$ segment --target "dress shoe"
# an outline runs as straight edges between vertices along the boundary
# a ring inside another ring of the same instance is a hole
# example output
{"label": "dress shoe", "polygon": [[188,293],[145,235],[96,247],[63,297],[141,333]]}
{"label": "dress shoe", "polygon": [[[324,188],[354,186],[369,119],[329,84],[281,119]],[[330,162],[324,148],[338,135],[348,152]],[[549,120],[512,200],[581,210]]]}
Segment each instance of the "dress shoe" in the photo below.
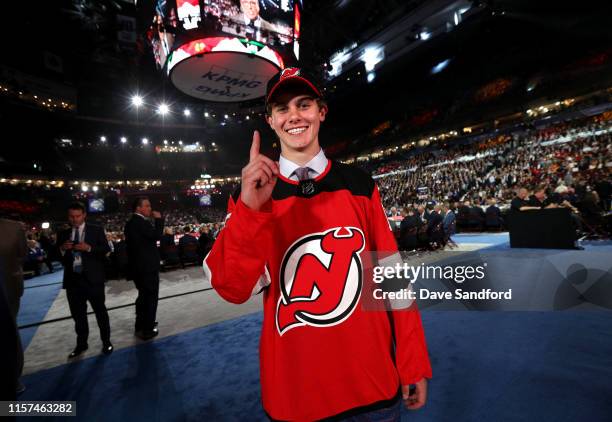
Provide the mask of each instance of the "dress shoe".
{"label": "dress shoe", "polygon": [[80,355],[88,349],[88,345],[83,345],[85,346],[78,346],[70,353],[68,357],[71,359],[76,357]]}
{"label": "dress shoe", "polygon": [[156,327],[152,330],[148,331],[138,331],[134,334],[142,340],[149,340],[155,337],[159,334],[159,333]]}
{"label": "dress shoe", "polygon": [[113,352],[114,348],[112,344],[110,343],[106,343],[108,344],[103,345],[102,352],[105,355],[109,355]]}
{"label": "dress shoe", "polygon": [[20,378],[17,382],[16,394],[19,395],[23,393],[26,389],[25,385],[21,382],[21,380]]}

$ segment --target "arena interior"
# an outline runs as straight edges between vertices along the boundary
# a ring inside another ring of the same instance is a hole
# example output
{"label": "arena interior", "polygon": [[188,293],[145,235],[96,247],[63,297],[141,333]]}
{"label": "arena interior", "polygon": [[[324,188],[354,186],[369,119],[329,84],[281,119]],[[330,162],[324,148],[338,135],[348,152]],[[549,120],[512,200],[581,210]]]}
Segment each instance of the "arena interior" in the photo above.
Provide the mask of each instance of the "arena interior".
{"label": "arena interior", "polygon": [[[612,421],[612,213],[612,8],[603,1],[562,2],[549,0],[258,0],[259,14],[267,20],[253,28],[233,20],[243,6],[239,0],[66,0],[31,4],[4,4],[4,52],[0,61],[0,120],[4,138],[0,146],[0,221],[17,222],[26,251],[17,258],[8,230],[0,235],[5,308],[17,313],[3,323],[2,379],[18,383],[4,399],[16,403],[73,403],[78,421],[262,421],[270,419],[261,402],[260,349],[265,291],[238,305],[225,301],[212,285],[202,264],[227,224],[227,204],[236,200],[255,130],[261,134],[261,154],[278,161],[282,145],[268,124],[263,89],[274,73],[287,66],[308,69],[322,91],[328,110],[318,138],[328,160],[358,167],[373,178],[402,258],[408,266],[483,267],[487,276],[478,280],[419,279],[411,288],[430,293],[417,298],[432,369],[425,406],[414,411],[401,407],[401,421]],[[104,283],[101,293],[110,326],[110,341],[101,339],[98,312],[87,303],[88,347],[78,349],[74,305],[65,288],[65,243],[75,202],[82,204],[87,224],[103,227],[108,247],[95,270]],[[139,293],[132,274],[126,224],[133,218],[133,204],[144,196],[161,216],[163,235],[155,238],[160,269],[155,326],[143,331],[134,326]],[[32,409],[5,407],[0,415],[27,418],[37,416]],[[254,237],[243,249],[247,258],[262,244]],[[456,292],[459,287],[467,296],[450,300],[433,292]],[[17,259],[20,277],[8,271],[10,259]],[[16,331],[20,345],[16,355],[11,344]],[[226,50],[208,46],[223,38]]]}

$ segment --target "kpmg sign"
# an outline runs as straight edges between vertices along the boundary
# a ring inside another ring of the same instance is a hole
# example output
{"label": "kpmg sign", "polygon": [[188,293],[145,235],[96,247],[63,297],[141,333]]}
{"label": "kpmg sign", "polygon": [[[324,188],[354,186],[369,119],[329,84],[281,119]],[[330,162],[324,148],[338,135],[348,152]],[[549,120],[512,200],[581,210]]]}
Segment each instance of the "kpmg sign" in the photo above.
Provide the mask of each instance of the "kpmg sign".
{"label": "kpmg sign", "polygon": [[189,43],[176,50],[168,57],[167,70],[174,85],[186,94],[203,100],[217,102],[240,102],[259,98],[265,95],[266,82],[283,67],[282,59],[276,52],[261,44],[233,38],[218,37],[197,40]]}

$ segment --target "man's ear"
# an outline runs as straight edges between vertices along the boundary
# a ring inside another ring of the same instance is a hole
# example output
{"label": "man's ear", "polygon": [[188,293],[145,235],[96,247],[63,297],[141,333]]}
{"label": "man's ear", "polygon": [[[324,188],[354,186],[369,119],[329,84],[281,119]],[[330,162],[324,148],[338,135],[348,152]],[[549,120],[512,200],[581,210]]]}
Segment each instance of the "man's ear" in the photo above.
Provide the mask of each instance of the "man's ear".
{"label": "man's ear", "polygon": [[266,121],[272,129],[274,129],[272,125],[272,116],[270,115],[266,115]]}
{"label": "man's ear", "polygon": [[328,112],[328,108],[327,105],[322,105],[319,110],[320,120],[322,122],[324,121],[326,116]]}

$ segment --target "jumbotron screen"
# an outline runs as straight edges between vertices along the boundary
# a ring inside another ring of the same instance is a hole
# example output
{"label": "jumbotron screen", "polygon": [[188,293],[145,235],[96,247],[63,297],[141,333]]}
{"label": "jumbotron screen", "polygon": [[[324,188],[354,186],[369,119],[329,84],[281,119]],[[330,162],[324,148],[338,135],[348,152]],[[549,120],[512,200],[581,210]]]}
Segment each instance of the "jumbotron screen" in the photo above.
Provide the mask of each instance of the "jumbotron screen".
{"label": "jumbotron screen", "polygon": [[104,199],[100,198],[90,198],[88,201],[88,211],[91,213],[100,213],[105,211],[105,203]]}
{"label": "jumbotron screen", "polygon": [[157,66],[164,70],[177,88],[187,94],[200,99],[218,102],[233,102],[250,100],[264,96],[266,81],[279,70],[284,68],[286,62],[297,62],[299,58],[300,14],[303,5],[301,0],[158,0],[154,17],[148,35]]}

